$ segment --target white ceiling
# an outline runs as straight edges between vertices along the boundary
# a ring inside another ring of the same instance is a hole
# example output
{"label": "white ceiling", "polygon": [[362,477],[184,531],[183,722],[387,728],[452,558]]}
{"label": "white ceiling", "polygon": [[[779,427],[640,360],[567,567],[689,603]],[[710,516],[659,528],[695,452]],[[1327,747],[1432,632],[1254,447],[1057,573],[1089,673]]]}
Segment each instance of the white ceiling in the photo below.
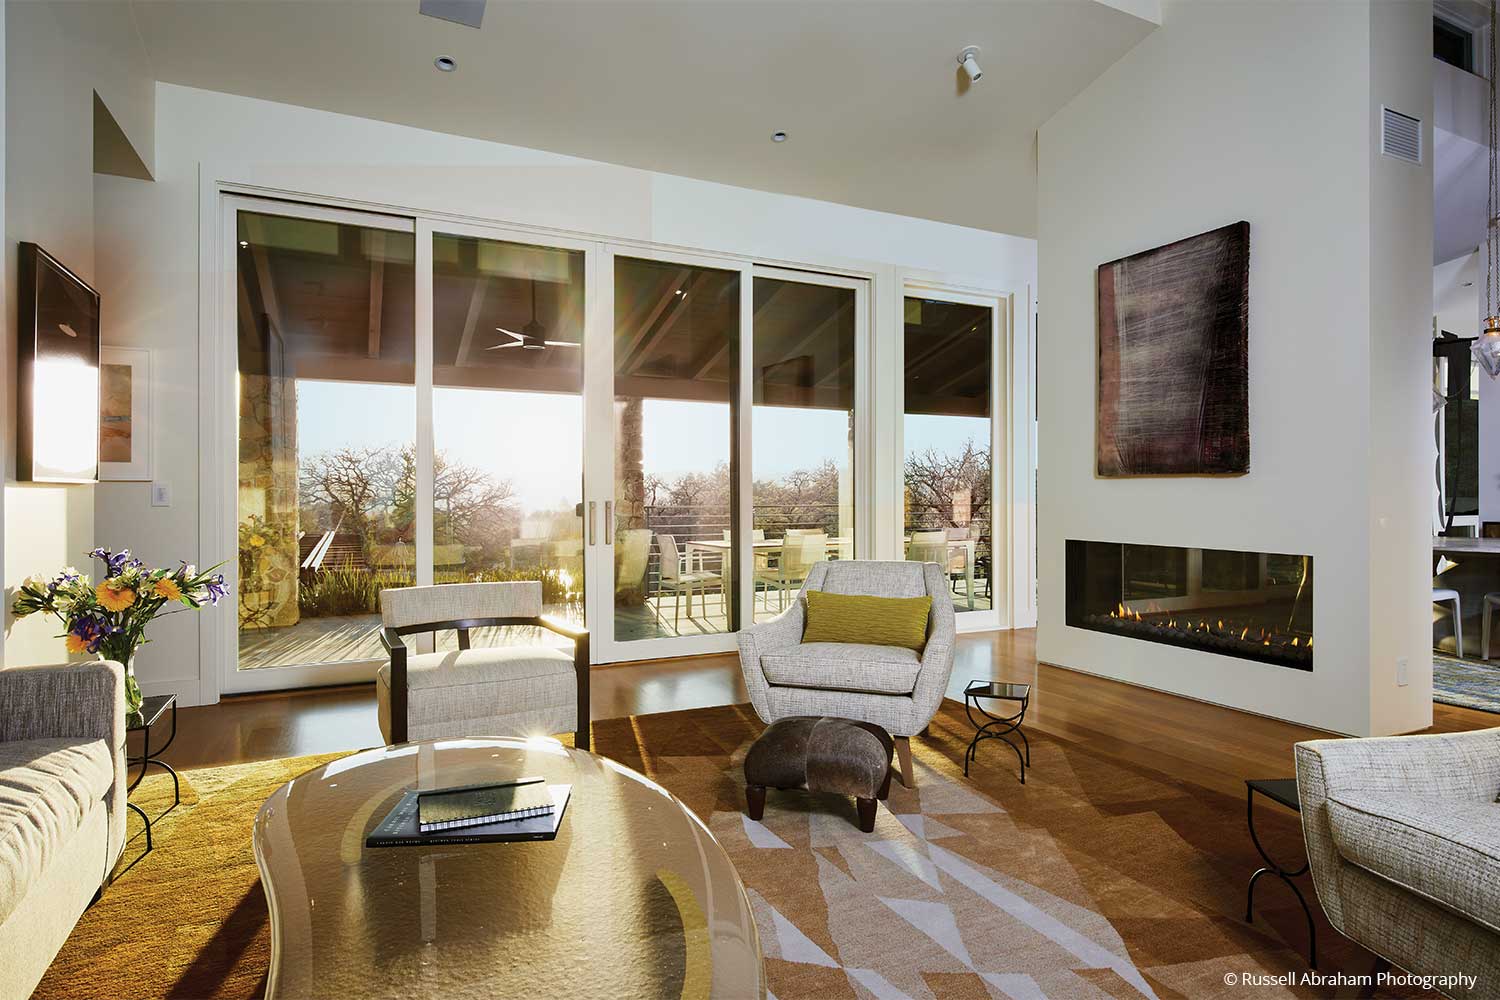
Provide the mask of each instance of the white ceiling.
{"label": "white ceiling", "polygon": [[[831,0],[813,2],[586,0],[490,1],[480,30],[418,15],[417,1],[136,0],[132,7],[158,79],[766,190],[778,191],[1026,236],[1035,236],[1035,134],[1038,127],[1153,29],[1148,1],[1077,0],[954,2]],[[970,89],[962,86],[955,56],[967,44],[981,45],[984,78]],[[438,54],[458,59],[457,73],[439,73],[432,64]],[[777,129],[791,135],[783,145],[769,141]],[[1118,7],[1146,7],[1144,19]]]}

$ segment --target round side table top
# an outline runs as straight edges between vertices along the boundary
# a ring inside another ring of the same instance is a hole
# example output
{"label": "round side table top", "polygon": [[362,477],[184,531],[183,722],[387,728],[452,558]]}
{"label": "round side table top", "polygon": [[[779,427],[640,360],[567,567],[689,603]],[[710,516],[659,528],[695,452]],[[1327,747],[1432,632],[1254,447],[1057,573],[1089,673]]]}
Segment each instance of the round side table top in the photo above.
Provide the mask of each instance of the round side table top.
{"label": "round side table top", "polygon": [[[252,840],[271,914],[272,949],[267,998],[499,997],[577,998],[660,997],[765,997],[765,984],[758,939],[748,897],[730,859],[699,818],[661,786],[617,762],[547,740],[497,739],[435,740],[365,751],[319,767],[278,788],[257,813]],[[366,848],[364,838],[408,790],[511,780],[529,775],[573,787],[556,839],[548,841]]]}

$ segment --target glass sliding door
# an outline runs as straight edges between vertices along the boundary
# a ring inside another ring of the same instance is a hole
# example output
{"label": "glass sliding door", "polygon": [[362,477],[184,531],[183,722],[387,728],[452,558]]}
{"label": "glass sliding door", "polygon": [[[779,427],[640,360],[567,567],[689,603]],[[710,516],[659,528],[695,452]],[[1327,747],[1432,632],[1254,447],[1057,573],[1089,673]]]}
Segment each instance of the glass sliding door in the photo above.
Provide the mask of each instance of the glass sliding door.
{"label": "glass sliding door", "polygon": [[759,622],[780,614],[805,581],[808,569],[819,560],[855,556],[855,420],[857,331],[863,310],[862,283],[847,281],[822,285],[814,276],[771,276],[759,271],[754,280],[752,373],[752,530],[754,617]]}
{"label": "glass sliding door", "polygon": [[[613,643],[723,635],[737,628],[734,561],[739,488],[737,450],[741,326],[742,272],[681,262],[619,255],[613,265],[612,461],[614,489],[603,516],[605,546],[613,548],[613,594],[610,604]],[[699,649],[679,643],[659,646],[645,656]]]}
{"label": "glass sliding door", "polygon": [[939,297],[909,295],[904,298],[903,375],[904,403],[904,522],[903,543],[906,559],[942,564],[958,611],[990,611],[993,607],[997,588],[992,494],[994,482],[994,346],[996,339],[996,311],[994,305]]}
{"label": "glass sliding door", "polygon": [[384,657],[377,635],[379,590],[415,582],[411,463],[417,426],[414,374],[414,239],[411,224],[309,209],[233,210],[233,279],[237,369],[237,437],[236,565],[239,671],[373,662]]}
{"label": "glass sliding door", "polygon": [[540,580],[546,613],[583,621],[584,541],[580,504],[583,488],[583,392],[585,309],[585,252],[440,232],[433,234],[432,573],[436,584],[498,580]]}

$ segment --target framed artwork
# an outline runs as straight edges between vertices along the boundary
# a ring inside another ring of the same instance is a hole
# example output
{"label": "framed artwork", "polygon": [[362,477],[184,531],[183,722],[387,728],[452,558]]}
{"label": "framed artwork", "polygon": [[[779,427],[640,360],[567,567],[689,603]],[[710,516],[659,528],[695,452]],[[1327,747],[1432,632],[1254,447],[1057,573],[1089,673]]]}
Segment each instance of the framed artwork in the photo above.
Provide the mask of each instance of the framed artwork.
{"label": "framed artwork", "polygon": [[100,298],[95,290],[35,243],[21,242],[19,246],[17,421],[17,481],[58,483],[91,483],[97,481],[99,460],[98,437],[100,344],[99,337]]}
{"label": "framed artwork", "polygon": [[1162,475],[1237,475],[1249,470],[1248,357],[1249,223],[1244,221],[1101,265],[1097,280],[1098,364],[1096,423],[1096,467],[1099,477]]}
{"label": "framed artwork", "polygon": [[149,456],[150,426],[150,351],[112,347],[102,347],[100,370],[100,416],[98,430],[100,462],[99,479],[109,481],[148,481],[152,479]]}

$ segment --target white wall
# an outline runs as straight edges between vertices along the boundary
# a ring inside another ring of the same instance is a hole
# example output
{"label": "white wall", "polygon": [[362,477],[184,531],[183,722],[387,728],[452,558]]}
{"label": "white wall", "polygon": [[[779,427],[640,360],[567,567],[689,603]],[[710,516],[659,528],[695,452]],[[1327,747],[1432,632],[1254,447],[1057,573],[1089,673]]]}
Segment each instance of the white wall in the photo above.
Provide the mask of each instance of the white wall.
{"label": "white wall", "polygon": [[[1424,336],[1431,317],[1431,169],[1374,160],[1380,102],[1431,121],[1430,35],[1430,6],[1329,3],[1164,3],[1163,25],[1042,127],[1039,139],[1039,284],[1045,289],[1044,336],[1040,342],[1039,655],[1042,660],[1336,731],[1363,734],[1420,728],[1430,719],[1430,659],[1424,571],[1415,558],[1428,543],[1425,484],[1431,462],[1421,452],[1430,423]],[[1250,221],[1250,471],[1245,477],[1102,479],[1094,477],[1095,270],[1100,263],[1242,219]],[[1315,563],[1316,669],[1309,673],[1065,627],[1064,540],[1070,538],[1312,554]],[[1408,657],[1412,682],[1396,690],[1394,657]],[[1402,575],[1400,587],[1377,574]]]}
{"label": "white wall", "polygon": [[[156,91],[156,183],[148,185],[115,177],[96,177],[99,283],[113,316],[109,343],[153,349],[155,426],[152,442],[156,480],[172,487],[174,507],[152,508],[145,484],[101,484],[95,522],[101,539],[131,544],[149,561],[206,560],[198,527],[198,476],[204,414],[228,401],[198,399],[199,361],[200,180],[233,182],[350,201],[745,255],[768,260],[854,267],[875,272],[876,361],[891,354],[900,329],[899,276],[941,274],[959,282],[1015,291],[1021,344],[1026,343],[1029,296],[1035,285],[1035,241],[970,229],[591,162],[541,152],[262,101],[161,84]],[[187,704],[199,699],[200,633],[207,615],[221,615],[232,628],[231,608],[166,621],[139,659],[143,688],[181,691]],[[894,485],[899,456],[889,444],[901,417],[888,406],[879,413],[877,475]],[[881,492],[876,525],[893,542],[900,516],[898,485]]]}
{"label": "white wall", "polygon": [[[24,240],[40,244],[86,280],[95,282],[93,154],[94,93],[98,93],[145,164],[152,163],[152,78],[127,5],[116,3],[54,3],[10,2],[6,4],[6,23],[4,275],[9,282],[18,273],[17,243]],[[21,484],[14,481],[16,314],[13,302],[4,309],[6,337],[0,355],[5,373],[4,583],[8,590],[30,573],[52,573],[66,565],[84,566],[94,542],[94,487]],[[8,666],[65,659],[57,624],[37,618],[13,623],[7,606],[4,661]],[[113,314],[106,303],[101,320],[105,339],[109,339]]]}

